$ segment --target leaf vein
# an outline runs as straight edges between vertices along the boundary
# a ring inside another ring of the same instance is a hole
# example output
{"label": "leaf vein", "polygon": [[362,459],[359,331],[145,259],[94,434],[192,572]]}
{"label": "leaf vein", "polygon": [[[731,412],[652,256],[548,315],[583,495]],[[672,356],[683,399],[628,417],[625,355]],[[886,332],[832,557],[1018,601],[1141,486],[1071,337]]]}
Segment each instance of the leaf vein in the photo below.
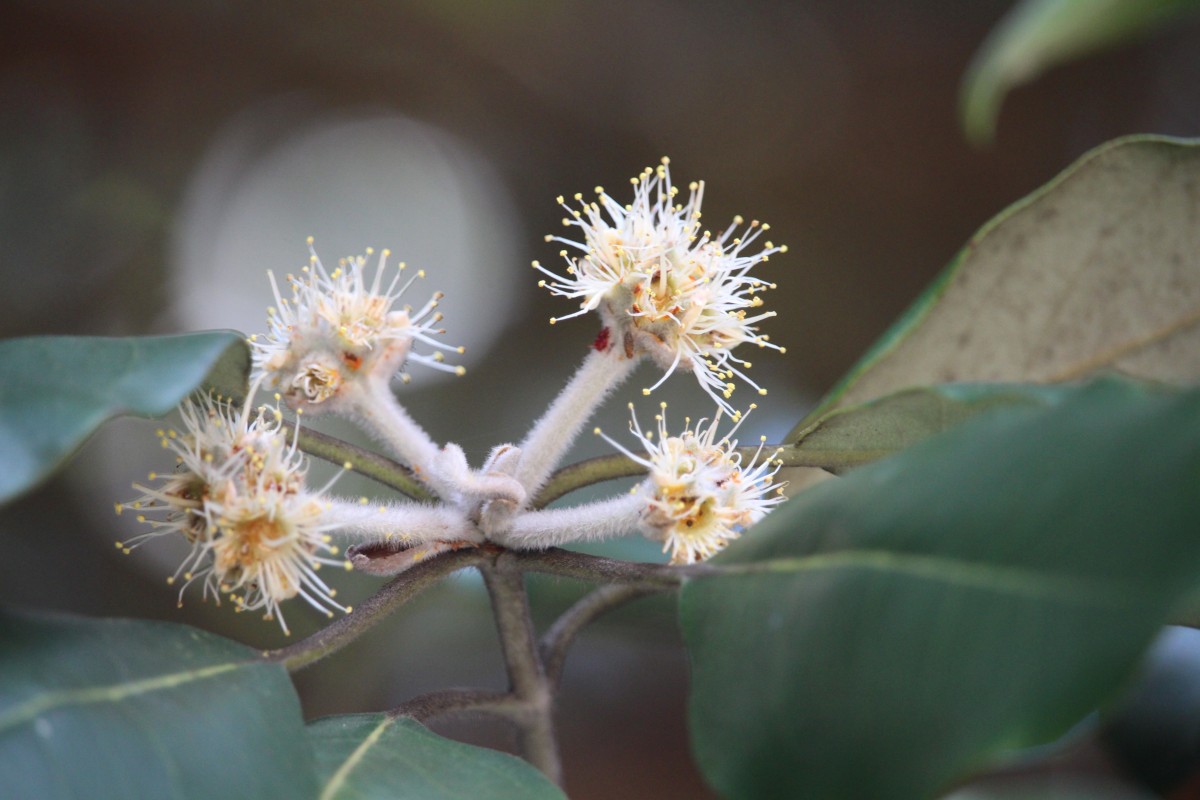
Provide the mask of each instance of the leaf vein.
{"label": "leaf vein", "polygon": [[855,550],[776,559],[750,564],[723,566],[709,575],[731,574],[792,573],[855,569],[902,574],[931,581],[1028,597],[1054,597],[1064,601],[1083,605],[1128,606],[1136,595],[1135,587],[1123,586],[1117,592],[1110,583],[1081,576],[1054,574],[1025,568],[976,563],[946,557],[878,550]]}
{"label": "leaf vein", "polygon": [[395,719],[389,717],[380,722],[376,727],[336,770],[324,787],[318,800],[332,800],[341,789],[350,774],[364,757],[369,749],[373,747],[386,730],[394,723]]}
{"label": "leaf vein", "polygon": [[244,662],[232,662],[212,665],[204,668],[112,685],[52,691],[37,695],[0,714],[0,732],[30,723],[49,711],[64,707],[118,702],[127,698],[156,691],[174,688],[188,683],[205,679],[250,665]]}

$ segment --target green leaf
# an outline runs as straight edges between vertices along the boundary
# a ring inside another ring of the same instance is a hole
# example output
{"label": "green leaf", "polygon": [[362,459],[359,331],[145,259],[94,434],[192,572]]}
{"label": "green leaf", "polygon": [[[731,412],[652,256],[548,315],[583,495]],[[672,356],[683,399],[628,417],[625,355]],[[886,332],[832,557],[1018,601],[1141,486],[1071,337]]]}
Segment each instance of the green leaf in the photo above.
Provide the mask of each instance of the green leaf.
{"label": "green leaf", "polygon": [[168,623],[0,613],[0,772],[4,797],[33,800],[127,798],[312,797],[311,750],[305,737],[298,699],[283,666],[262,661],[256,651],[196,629]]}
{"label": "green leaf", "polygon": [[249,350],[241,334],[226,330],[184,335],[129,338],[80,337],[32,337],[0,341],[0,451],[5,461],[0,473],[0,503],[11,499],[42,481],[72,453],[105,421],[122,413],[157,417],[166,413],[204,382],[226,395],[244,395],[249,367]]}
{"label": "green leaf", "polygon": [[1050,405],[1070,396],[1074,389],[1026,384],[948,384],[904,390],[860,405],[835,410],[799,432],[793,442],[798,452],[811,456],[811,461],[836,474],[890,455],[962,423],[978,414],[1001,408]]}
{"label": "green leaf", "polygon": [[1079,379],[1101,370],[1116,370],[1149,379],[1171,382],[1200,381],[1200,206],[1195,199],[1195,187],[1200,180],[1200,147],[1196,142],[1147,136],[1118,139],[1092,151],[1043,188],[1008,208],[982,228],[934,283],[801,424],[803,428],[833,408],[859,404],[909,387],[954,382],[1058,382]]}
{"label": "green leaf", "polygon": [[1200,553],[1200,389],[1177,393],[1105,378],[1053,406],[997,410],[894,456],[815,487],[777,510],[713,562],[730,571],[722,576],[691,579],[682,591],[683,632],[692,660],[691,728],[697,761],[715,788],[733,797],[924,799],[1007,751],[1053,740],[1126,683],[1144,650],[1176,602],[1198,582]]}
{"label": "green leaf", "polygon": [[442,738],[410,718],[373,714],[362,714],[325,718],[308,725],[309,737],[316,752],[316,764],[321,786],[319,800],[391,800],[397,798],[416,800],[566,800],[561,791],[529,764],[511,755]]}
{"label": "green leaf", "polygon": [[1137,38],[1154,28],[1200,5],[1196,0],[1025,0],[1016,4],[993,30],[973,60],[964,78],[961,93],[961,121],[969,140],[977,145],[991,143],[1001,104],[1009,91],[1036,78],[1053,67]]}

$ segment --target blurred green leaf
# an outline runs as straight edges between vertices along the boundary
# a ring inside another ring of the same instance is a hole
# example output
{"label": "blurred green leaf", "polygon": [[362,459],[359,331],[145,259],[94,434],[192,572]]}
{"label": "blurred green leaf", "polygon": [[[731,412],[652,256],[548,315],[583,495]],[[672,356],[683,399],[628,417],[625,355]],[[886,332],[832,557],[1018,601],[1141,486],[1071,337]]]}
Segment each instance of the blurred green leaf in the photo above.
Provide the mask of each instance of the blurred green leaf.
{"label": "blurred green leaf", "polygon": [[48,476],[106,420],[125,413],[157,417],[168,412],[203,382],[222,393],[236,396],[245,394],[250,353],[242,335],[229,330],[184,335],[129,338],[78,337],[31,337],[0,341],[0,453],[5,461],[0,472],[0,502],[14,498]]}
{"label": "blurred green leaf", "polygon": [[422,800],[565,800],[563,793],[528,763],[505,753],[461,743],[438,736],[413,719],[376,714],[364,714],[325,718],[309,725],[308,732],[316,754],[316,763],[321,785],[320,800],[391,800],[395,798]]}
{"label": "blurred green leaf", "polygon": [[254,650],[193,628],[168,623],[0,613],[0,774],[4,775],[3,797],[31,800],[129,798],[311,797],[313,792],[311,750],[305,737],[298,699],[282,665],[265,663]]}
{"label": "blurred green leaf", "polygon": [[961,122],[968,139],[978,146],[992,141],[1001,104],[1009,91],[1036,78],[1050,68],[1137,38],[1183,13],[1200,7],[1198,0],[1024,0],[1015,5],[992,31],[974,58],[963,80],[960,104]]}
{"label": "blurred green leaf", "polygon": [[908,389],[859,405],[835,410],[795,435],[794,444],[800,451],[820,455],[820,460],[834,474],[883,458],[960,424],[978,414],[1000,408],[1051,405],[1071,395],[1074,389],[1030,384],[949,384],[938,386]]}
{"label": "blurred green leaf", "polygon": [[732,575],[691,579],[681,593],[682,624],[692,663],[691,729],[697,761],[715,788],[733,797],[926,798],[1004,752],[1052,740],[1124,685],[1164,619],[1200,575],[1200,390],[1166,391],[1109,378],[1080,389],[1055,406],[996,410],[888,459],[819,485],[777,510],[712,563],[735,569]]}
{"label": "blurred green leaf", "polygon": [[1110,142],[1088,153],[1050,183],[1002,212],[978,232],[931,287],[898,320],[796,430],[792,436],[833,408],[855,405],[913,386],[972,381],[1053,382],[1079,379],[1106,368],[1168,383],[1200,380],[1200,206],[1194,197],[1200,177],[1200,149],[1195,141],[1136,135]]}

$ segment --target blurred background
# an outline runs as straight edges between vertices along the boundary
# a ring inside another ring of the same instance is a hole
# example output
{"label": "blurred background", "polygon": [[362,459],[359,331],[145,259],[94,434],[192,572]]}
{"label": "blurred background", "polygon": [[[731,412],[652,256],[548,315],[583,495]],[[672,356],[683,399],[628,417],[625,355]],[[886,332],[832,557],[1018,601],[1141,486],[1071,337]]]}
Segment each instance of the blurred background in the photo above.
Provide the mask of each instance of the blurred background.
{"label": "blurred background", "polygon": [[[791,247],[762,271],[780,287],[765,299],[780,315],[763,328],[789,351],[755,358],[754,378],[772,389],[743,432],[777,440],[909,303],[979,226],[1092,147],[1121,133],[1200,133],[1200,25],[1186,20],[1133,44],[1055,70],[1008,98],[990,149],[969,148],[956,120],[958,85],[971,57],[1010,3],[1005,0],[731,2],[548,0],[253,4],[228,2],[0,0],[0,334],[139,334],[226,328],[261,332],[271,297],[265,270],[287,273],[304,264],[309,233],[326,260],[384,246],[428,275],[409,300],[443,289],[447,344],[466,346],[464,379],[415,367],[402,399],[437,440],[461,442],[475,463],[496,443],[518,439],[572,371],[597,332],[593,319],[546,324],[571,308],[538,288],[529,260],[557,261],[542,235],[561,230],[555,196],[604,186],[621,198],[631,176],[669,154],[676,183],[706,179],[705,214],[715,228],[737,213],[770,222],[775,240]],[[163,579],[180,557],[164,542],[122,558],[111,543],[133,532],[110,509],[146,471],[165,467],[149,421],[123,420],[101,431],[65,473],[1,513],[0,602],[89,614],[159,618],[194,624],[263,648],[283,642],[272,625],[188,598],[180,610]],[[709,797],[688,754],[685,713],[687,670],[670,603],[643,600],[586,631],[567,663],[559,717],[572,798]],[[459,684],[502,688],[503,675],[484,595],[475,582],[461,577],[424,596],[358,643],[297,676],[308,716],[386,709],[418,693]],[[543,624],[581,594],[569,581],[538,581],[532,588]],[[711,412],[695,383],[681,376],[661,391],[680,417]],[[511,748],[504,729],[467,720],[434,728],[467,741]],[[602,414],[600,425],[619,433],[647,369]],[[380,582],[351,574],[338,579],[339,596],[355,603]],[[287,616],[296,638],[316,629],[318,620],[298,606]],[[660,559],[654,547],[631,541],[607,550],[629,558]],[[338,489],[352,495],[378,492],[369,483],[346,477]],[[600,453],[596,441],[585,441],[576,455]]]}

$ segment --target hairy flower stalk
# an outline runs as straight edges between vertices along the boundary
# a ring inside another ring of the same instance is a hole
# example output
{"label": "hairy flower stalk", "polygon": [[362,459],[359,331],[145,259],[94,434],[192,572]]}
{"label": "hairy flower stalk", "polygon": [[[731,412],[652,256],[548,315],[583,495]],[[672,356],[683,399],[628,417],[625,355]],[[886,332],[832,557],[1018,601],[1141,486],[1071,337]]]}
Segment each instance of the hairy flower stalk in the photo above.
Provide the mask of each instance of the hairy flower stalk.
{"label": "hairy flower stalk", "polygon": [[333,271],[326,271],[309,238],[310,260],[298,276],[288,275],[292,297],[283,297],[272,273],[268,272],[277,304],[269,309],[269,331],[264,337],[251,336],[255,372],[266,388],[278,390],[292,409],[312,413],[334,412],[356,418],[402,460],[414,467],[428,463],[439,449],[424,430],[412,420],[391,392],[390,381],[398,374],[405,383],[410,379],[402,370],[409,360],[461,375],[464,368],[446,364],[443,351],[426,354],[412,349],[417,342],[436,346],[442,314],[435,310],[442,295],[436,292],[420,309],[398,305],[403,294],[424,272],[420,270],[405,280],[403,261],[387,278],[389,250],[381,252],[369,279],[367,257],[374,253],[343,259]]}
{"label": "hairy flower stalk", "polygon": [[596,429],[596,433],[649,471],[648,478],[635,490],[643,506],[637,525],[647,538],[663,542],[663,552],[671,552],[671,564],[690,564],[710,558],[785,499],[781,494],[785,485],[773,482],[780,465],[769,458],[761,459],[763,444],[749,464],[743,464],[736,440],[730,438],[741,424],[741,419],[724,437],[717,439],[720,409],[706,428],[704,419],[693,427],[690,420],[685,420],[685,430],[677,436],[668,435],[664,402],[657,417],[657,442],[654,431],[644,432],[637,421],[631,403],[631,430],[641,443],[645,455],[634,453]]}
{"label": "hairy flower stalk", "polygon": [[607,396],[628,377],[636,363],[610,341],[598,340],[596,345],[562,391],[520,444],[520,457],[515,469],[515,476],[531,498],[536,493],[567,452],[588,420]]}
{"label": "hairy flower stalk", "polygon": [[775,312],[754,312],[763,304],[759,293],[775,285],[747,274],[751,268],[788,248],[766,241],[760,251],[750,253],[751,247],[770,226],[738,217],[717,236],[700,226],[704,183],[692,183],[687,204],[677,203],[678,188],[672,184],[666,157],[657,169],[647,168],[633,180],[634,200],[625,206],[597,186],[598,200],[585,202],[581,194],[574,195],[578,210],[557,199],[571,215],[563,220],[564,226],[580,228],[583,241],[549,235],[546,239],[567,245],[560,253],[567,265],[564,275],[553,272],[535,261],[533,266],[550,278],[539,283],[556,295],[579,301],[579,310],[559,319],[568,319],[594,310],[600,313],[605,333],[630,358],[647,355],[665,371],[661,379],[642,393],[649,394],[677,369],[693,372],[701,386],[728,415],[738,416],[730,402],[736,377],[765,394],[742,370],[751,364],[734,356],[732,350],[743,341],[784,351],[758,332],[756,324]]}
{"label": "hairy flower stalk", "polygon": [[537,550],[579,542],[596,541],[624,536],[637,529],[646,504],[640,495],[631,493],[594,503],[574,507],[527,512],[518,516],[507,530],[495,537],[501,543],[516,550]]}

